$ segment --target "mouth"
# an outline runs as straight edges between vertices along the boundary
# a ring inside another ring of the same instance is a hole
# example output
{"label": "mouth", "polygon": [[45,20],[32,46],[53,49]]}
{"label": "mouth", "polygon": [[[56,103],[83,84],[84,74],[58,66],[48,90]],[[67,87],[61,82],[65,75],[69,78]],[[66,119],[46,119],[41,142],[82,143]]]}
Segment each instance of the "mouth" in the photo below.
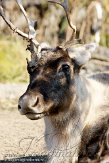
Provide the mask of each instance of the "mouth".
{"label": "mouth", "polygon": [[25,114],[27,118],[29,118],[31,120],[37,120],[42,118],[47,114],[43,113],[29,113],[31,112]]}

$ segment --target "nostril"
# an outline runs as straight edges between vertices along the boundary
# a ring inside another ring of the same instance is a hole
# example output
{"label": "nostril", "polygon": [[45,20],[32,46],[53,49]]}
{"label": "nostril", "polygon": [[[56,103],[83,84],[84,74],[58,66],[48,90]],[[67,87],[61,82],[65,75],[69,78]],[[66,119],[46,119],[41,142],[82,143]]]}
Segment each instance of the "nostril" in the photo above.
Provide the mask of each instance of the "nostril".
{"label": "nostril", "polygon": [[21,108],[20,104],[19,106],[18,104],[18,110],[22,109]]}
{"label": "nostril", "polygon": [[32,107],[38,106],[37,105],[39,102],[39,98],[37,97],[36,101]]}

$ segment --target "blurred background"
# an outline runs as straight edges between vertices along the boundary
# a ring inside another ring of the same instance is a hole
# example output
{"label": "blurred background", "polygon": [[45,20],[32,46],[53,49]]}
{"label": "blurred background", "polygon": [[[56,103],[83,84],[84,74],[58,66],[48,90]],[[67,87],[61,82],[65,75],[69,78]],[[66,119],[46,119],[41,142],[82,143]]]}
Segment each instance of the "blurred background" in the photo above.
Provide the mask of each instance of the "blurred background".
{"label": "blurred background", "polygon": [[[43,129],[44,129],[42,120],[39,120],[36,126],[36,122],[31,122],[27,118],[22,116],[18,114],[17,107],[18,99],[24,92],[26,90],[29,79],[26,69],[26,58],[30,58],[30,53],[26,49],[27,45],[27,41],[22,39],[21,37],[11,31],[4,21],[0,18],[0,160],[4,160],[5,155],[10,153],[15,155],[11,155],[20,157],[20,154],[23,154],[23,151],[18,146],[20,139],[28,136],[32,137],[36,136],[36,132],[38,138],[40,134],[43,134]],[[99,46],[95,53],[92,55],[92,59],[84,66],[81,73],[88,74],[99,72],[108,71],[109,69],[109,0],[98,0],[94,1],[90,0],[69,0],[69,10],[70,18],[73,23],[77,27],[77,31],[76,38],[81,38],[83,43],[96,42]],[[30,18],[37,20],[37,39],[39,43],[43,42],[48,44],[53,47],[64,42],[69,40],[72,35],[72,30],[69,26],[63,8],[58,5],[47,3],[47,0],[23,0],[23,5],[28,14]],[[17,27],[21,30],[28,33],[26,21],[15,0],[3,0],[3,6],[5,14],[10,21]],[[23,148],[24,149],[28,147],[27,142],[25,142]],[[32,148],[32,152],[36,150],[36,146]],[[40,148],[37,147],[38,151],[41,151]],[[40,143],[41,148],[44,147]]]}
{"label": "blurred background", "polygon": [[[82,1],[78,0],[69,0],[69,11],[72,22],[76,25],[77,29],[77,38],[82,38],[83,42],[86,43],[94,41],[104,48],[100,48],[99,52],[100,54],[96,56],[96,58],[101,57],[103,62],[99,62],[100,66],[106,65],[107,67],[102,67],[102,71],[103,70],[107,70],[109,64],[103,63],[108,61],[108,56],[109,38],[109,0],[99,0],[95,1],[87,0]],[[55,46],[60,43],[64,42],[70,38],[72,34],[72,29],[68,25],[65,13],[62,7],[54,4],[48,3],[44,0],[23,0],[24,7],[28,14],[30,18],[37,20],[37,37],[36,39],[40,42],[45,42],[50,44],[50,46]],[[4,83],[7,82],[24,82],[28,81],[28,76],[26,72],[26,63],[25,58],[29,56],[29,52],[25,51],[27,42],[11,31],[4,21],[0,17],[0,82]],[[3,4],[7,18],[12,21],[14,25],[23,31],[28,32],[27,24],[24,17],[19,8],[15,0],[3,0]],[[97,71],[101,70],[98,64],[98,69],[94,69],[93,71]],[[98,3],[98,10],[96,10],[96,3]]]}

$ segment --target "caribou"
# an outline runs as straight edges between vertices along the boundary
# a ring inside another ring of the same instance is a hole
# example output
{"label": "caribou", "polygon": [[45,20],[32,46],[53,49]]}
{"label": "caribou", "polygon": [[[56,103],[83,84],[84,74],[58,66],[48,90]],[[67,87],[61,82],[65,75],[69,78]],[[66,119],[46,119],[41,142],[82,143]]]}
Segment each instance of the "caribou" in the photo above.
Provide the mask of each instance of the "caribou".
{"label": "caribou", "polygon": [[[75,40],[66,42],[53,48],[47,46],[43,46],[35,40],[36,32],[35,25],[36,21],[33,21],[29,19],[26,12],[23,7],[21,0],[16,0],[19,6],[27,21],[29,28],[29,34],[24,33],[17,28],[6,18],[1,4],[0,14],[9,27],[15,32],[21,36],[29,41],[27,48],[31,53],[31,61],[27,60],[27,69],[29,74],[30,80],[28,87],[26,91],[19,99],[18,105],[18,109],[21,115],[24,115],[31,120],[36,120],[44,118],[45,126],[45,141],[50,154],[52,153],[49,158],[48,162],[53,163],[74,163],[79,161],[86,156],[91,159],[99,158],[102,153],[104,148],[101,148],[105,137],[107,148],[109,147],[109,142],[107,134],[109,121],[109,75],[107,72],[86,76],[81,74],[81,70],[85,63],[87,63],[91,58],[91,53],[93,53],[96,48],[96,43],[84,44],[86,45],[80,44],[75,46]],[[63,7],[66,13],[66,15],[70,26],[73,30],[73,39],[76,32],[76,26],[71,23],[68,13],[68,4],[66,0],[63,1],[63,2],[55,0],[48,0],[52,3],[57,3]]]}

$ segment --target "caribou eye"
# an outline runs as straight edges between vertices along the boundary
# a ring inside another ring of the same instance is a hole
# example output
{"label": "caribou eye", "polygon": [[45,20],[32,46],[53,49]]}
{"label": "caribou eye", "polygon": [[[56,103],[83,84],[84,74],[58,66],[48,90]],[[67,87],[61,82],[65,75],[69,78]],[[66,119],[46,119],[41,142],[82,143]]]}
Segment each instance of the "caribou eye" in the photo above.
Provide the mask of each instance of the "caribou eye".
{"label": "caribou eye", "polygon": [[70,68],[70,66],[66,64],[63,64],[60,69],[59,71],[59,75],[62,76],[68,73]]}
{"label": "caribou eye", "polygon": [[62,67],[62,71],[67,72],[65,71],[69,71],[70,66],[67,64],[63,64]]}

